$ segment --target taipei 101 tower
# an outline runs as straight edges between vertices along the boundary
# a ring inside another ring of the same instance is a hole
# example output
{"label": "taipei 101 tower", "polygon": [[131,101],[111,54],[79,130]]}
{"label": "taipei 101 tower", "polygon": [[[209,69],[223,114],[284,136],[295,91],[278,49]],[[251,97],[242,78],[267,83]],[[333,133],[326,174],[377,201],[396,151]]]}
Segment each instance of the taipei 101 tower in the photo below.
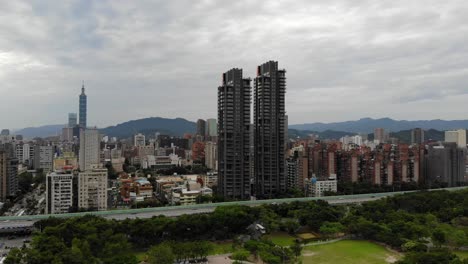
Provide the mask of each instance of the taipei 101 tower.
{"label": "taipei 101 tower", "polygon": [[85,93],[84,82],[83,82],[82,86],[82,90],[80,95],[79,96],[79,126],[84,129],[86,129],[87,125],[87,97]]}

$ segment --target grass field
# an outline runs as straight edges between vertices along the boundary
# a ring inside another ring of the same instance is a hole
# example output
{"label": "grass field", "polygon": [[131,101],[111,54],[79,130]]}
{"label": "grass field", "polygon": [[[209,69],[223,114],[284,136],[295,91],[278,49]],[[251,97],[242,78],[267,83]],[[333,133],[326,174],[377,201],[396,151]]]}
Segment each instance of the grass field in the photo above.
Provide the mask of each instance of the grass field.
{"label": "grass field", "polygon": [[210,255],[214,255],[225,254],[233,252],[232,246],[232,242],[212,243],[214,248],[213,249],[210,253]]}
{"label": "grass field", "polygon": [[277,245],[282,246],[288,246],[293,245],[296,238],[295,237],[283,232],[277,232],[265,236],[265,238],[269,239],[274,243]]}
{"label": "grass field", "polygon": [[399,255],[388,250],[385,247],[366,241],[343,240],[336,242],[322,245],[310,246],[305,247],[303,251],[303,264],[333,264],[337,263],[358,264],[381,264],[392,263],[399,259]]}
{"label": "grass field", "polygon": [[146,254],[147,252],[136,251],[135,254],[135,255],[137,258],[139,262],[145,261],[146,259]]}
{"label": "grass field", "polygon": [[468,259],[468,251],[455,251],[454,253],[458,255],[460,258],[464,259]]}

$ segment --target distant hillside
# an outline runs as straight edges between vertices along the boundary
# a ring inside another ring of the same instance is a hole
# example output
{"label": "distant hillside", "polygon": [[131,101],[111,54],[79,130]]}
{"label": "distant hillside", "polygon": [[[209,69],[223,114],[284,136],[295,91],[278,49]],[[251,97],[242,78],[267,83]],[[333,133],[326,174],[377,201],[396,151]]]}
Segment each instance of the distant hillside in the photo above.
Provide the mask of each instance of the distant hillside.
{"label": "distant hillside", "polygon": [[159,132],[162,134],[167,134],[177,136],[181,136],[185,133],[196,133],[196,123],[181,118],[171,119],[164,118],[158,117],[152,117],[143,119],[129,121],[115,126],[111,126],[100,130],[102,134],[104,134],[113,137],[123,138],[127,138],[132,136],[137,133],[142,133],[148,135],[154,135],[155,132]]}
{"label": "distant hillside", "polygon": [[452,120],[448,121],[444,120],[419,120],[415,121],[399,120],[395,120],[388,118],[375,119],[369,118],[363,118],[355,121],[350,121],[330,123],[315,123],[291,125],[288,127],[294,129],[316,131],[322,132],[328,130],[339,131],[343,131],[357,133],[361,132],[366,133],[373,133],[375,128],[383,128],[391,132],[395,132],[405,130],[409,130],[418,127],[426,130],[433,129],[441,131],[462,128],[468,129],[468,120]]}
{"label": "distant hillside", "polygon": [[352,133],[340,131],[335,131],[329,130],[321,132],[305,130],[288,129],[288,136],[293,139],[296,138],[307,138],[310,134],[314,134],[319,136],[319,139],[336,139],[336,140],[347,135],[350,136],[355,135],[355,133]]}
{"label": "distant hillside", "polygon": [[13,133],[17,135],[21,135],[25,138],[30,139],[32,139],[36,137],[40,137],[42,138],[46,137],[60,135],[62,132],[62,128],[66,126],[62,124],[63,125],[48,125],[37,127],[30,127],[21,129],[13,132]]}

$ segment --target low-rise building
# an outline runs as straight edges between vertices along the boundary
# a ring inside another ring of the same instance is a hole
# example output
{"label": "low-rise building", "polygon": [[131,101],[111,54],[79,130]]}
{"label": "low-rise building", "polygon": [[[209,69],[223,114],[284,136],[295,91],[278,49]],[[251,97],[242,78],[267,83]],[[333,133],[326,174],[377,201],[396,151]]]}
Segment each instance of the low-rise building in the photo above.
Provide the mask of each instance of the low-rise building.
{"label": "low-rise building", "polygon": [[54,159],[54,171],[71,170],[76,170],[78,167],[78,161],[76,155],[72,152],[65,152],[60,156]]}
{"label": "low-rise building", "polygon": [[336,175],[331,175],[328,180],[317,180],[317,178],[313,177],[309,180],[310,179],[306,180],[305,185],[306,191],[306,195],[310,197],[323,197],[325,192],[337,192],[337,184]]}

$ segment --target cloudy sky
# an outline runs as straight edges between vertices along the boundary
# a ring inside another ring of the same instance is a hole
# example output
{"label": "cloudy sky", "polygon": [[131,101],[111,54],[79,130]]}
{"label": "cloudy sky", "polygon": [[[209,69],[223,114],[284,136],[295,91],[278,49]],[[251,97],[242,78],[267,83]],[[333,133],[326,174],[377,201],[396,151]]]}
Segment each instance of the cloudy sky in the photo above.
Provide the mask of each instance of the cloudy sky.
{"label": "cloudy sky", "polygon": [[77,112],[81,81],[85,81],[88,97],[88,124],[102,127],[133,119],[156,116],[192,119],[216,117],[217,91],[222,72],[234,67],[244,68],[244,76],[254,77],[256,66],[268,60],[278,60],[281,68],[287,69],[287,109],[290,123],[342,121],[370,117],[389,117],[397,119],[467,119],[468,81],[468,1],[402,0],[253,1],[249,0],[203,1],[186,0],[156,1],[101,0],[97,1],[25,1],[2,1],[0,13],[0,129],[66,123],[67,112]]}

